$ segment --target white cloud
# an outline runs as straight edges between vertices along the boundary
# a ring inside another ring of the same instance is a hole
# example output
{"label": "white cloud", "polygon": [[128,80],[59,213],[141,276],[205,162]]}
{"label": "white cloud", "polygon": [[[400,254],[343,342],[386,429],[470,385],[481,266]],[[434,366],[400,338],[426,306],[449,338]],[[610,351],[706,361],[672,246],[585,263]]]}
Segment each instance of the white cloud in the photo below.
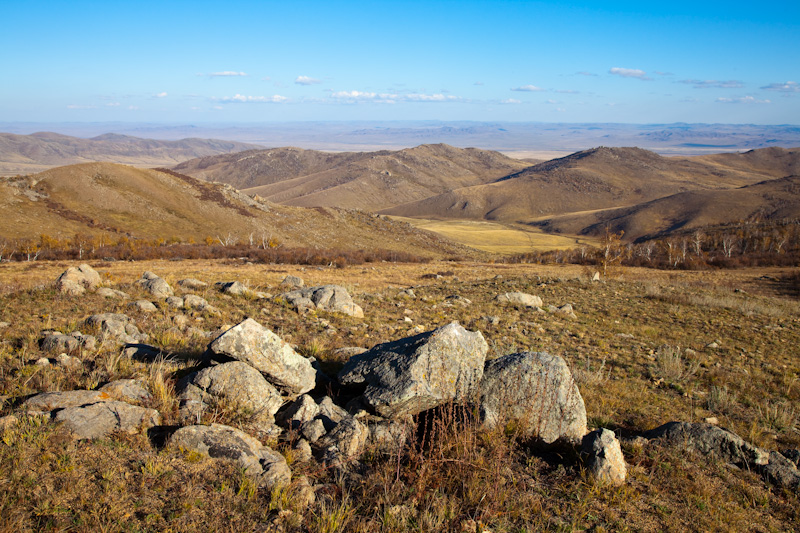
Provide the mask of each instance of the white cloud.
{"label": "white cloud", "polygon": [[530,85],[525,85],[511,89],[512,91],[527,92],[532,92],[543,91],[544,89],[528,84]]}
{"label": "white cloud", "polygon": [[723,103],[742,104],[769,104],[772,102],[767,99],[763,100],[759,100],[752,96],[745,96],[743,97],[727,98],[723,97],[717,98],[717,102]]}
{"label": "white cloud", "polygon": [[141,109],[139,107],[134,105],[131,105],[126,109],[131,110],[137,110]]}
{"label": "white cloud", "polygon": [[577,72],[577,74],[585,76],[596,76],[598,75],[587,71],[579,71],[581,72]]}
{"label": "white cloud", "polygon": [[337,100],[342,100],[354,102],[361,101],[369,101],[379,103],[414,102],[449,102],[462,100],[454,95],[412,93],[408,94],[388,93],[381,93],[354,91],[338,91],[331,93],[330,97]]}
{"label": "white cloud", "polygon": [[480,81],[476,81],[473,85],[478,86],[483,86],[484,84],[484,83]]}
{"label": "white cloud", "polygon": [[318,84],[322,83],[321,80],[313,78],[306,76],[299,76],[295,79],[294,83],[300,85],[309,85]]}
{"label": "white cloud", "polygon": [[800,85],[796,82],[792,81],[788,81],[784,83],[774,83],[761,87],[761,89],[769,90],[774,91],[786,93],[796,93],[800,92]]}
{"label": "white cloud", "polygon": [[108,107],[116,107],[122,105],[118,102],[110,102],[105,104]]}
{"label": "white cloud", "polygon": [[744,87],[743,82],[736,80],[718,81],[720,80],[705,80],[688,79],[679,81],[681,83],[693,85],[694,88],[740,88]]}
{"label": "white cloud", "polygon": [[552,99],[548,99],[547,101],[546,99],[546,103],[553,105],[556,105],[561,103],[557,101]]}
{"label": "white cloud", "polygon": [[154,95],[155,98],[164,98],[168,96],[168,93],[166,92],[161,92]]}
{"label": "white cloud", "polygon": [[80,110],[92,109],[96,109],[96,106],[92,105],[88,105],[68,104],[70,105],[66,105],[67,109]]}
{"label": "white cloud", "polygon": [[622,77],[639,79],[645,81],[650,79],[643,70],[637,69],[622,68],[618,67],[614,67],[609,70],[609,74],[617,75]]}
{"label": "white cloud", "polygon": [[244,72],[230,71],[222,71],[218,72],[213,72],[208,74],[209,77],[243,77],[248,75]]}
{"label": "white cloud", "polygon": [[573,90],[557,90],[554,92],[558,93],[563,94],[579,94],[579,91]]}
{"label": "white cloud", "polygon": [[656,74],[662,76],[673,76],[674,74],[670,72],[656,71],[653,72]]}
{"label": "white cloud", "polygon": [[215,100],[225,103],[281,103],[287,101],[288,98],[280,95],[266,96],[249,96],[238,94],[231,97],[227,97],[215,98]]}
{"label": "white cloud", "polygon": [[507,99],[499,101],[502,104],[510,104],[512,105],[519,104],[523,103],[519,100],[515,99]]}

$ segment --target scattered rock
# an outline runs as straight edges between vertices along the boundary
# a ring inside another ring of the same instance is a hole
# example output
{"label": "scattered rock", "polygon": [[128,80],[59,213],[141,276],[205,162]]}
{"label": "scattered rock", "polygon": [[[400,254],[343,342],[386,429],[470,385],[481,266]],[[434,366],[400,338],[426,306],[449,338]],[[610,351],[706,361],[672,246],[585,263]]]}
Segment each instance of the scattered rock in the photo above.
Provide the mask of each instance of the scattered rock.
{"label": "scattered rock", "polygon": [[298,429],[304,423],[313,420],[319,413],[319,407],[312,397],[307,394],[302,394],[283,411],[278,417],[278,422],[290,429]]}
{"label": "scattered rock", "polygon": [[174,433],[170,441],[171,446],[213,458],[234,460],[245,470],[247,474],[256,478],[262,487],[269,488],[286,485],[291,481],[291,471],[282,455],[263,445],[255,438],[227,425],[213,424],[209,426],[194,425],[181,428]]}
{"label": "scattered rock", "polygon": [[363,400],[378,414],[385,417],[397,417],[408,414],[415,414],[450,401],[458,401],[468,398],[479,386],[488,345],[480,332],[470,332],[454,322],[435,330],[376,346],[364,353],[351,358],[339,374],[338,379],[344,385],[366,384]]}
{"label": "scattered rock", "polygon": [[542,299],[538,296],[520,292],[508,292],[496,296],[495,300],[500,303],[507,304],[514,306],[531,307],[542,307]]}
{"label": "scattered rock", "polygon": [[283,286],[295,288],[301,288],[305,286],[305,282],[302,278],[292,275],[288,275],[282,280],[281,285]]}
{"label": "scattered rock", "polygon": [[176,296],[171,296],[166,298],[165,303],[168,308],[175,309],[184,309],[184,298]]}
{"label": "scattered rock", "polygon": [[577,315],[575,313],[572,305],[568,303],[559,307],[551,306],[551,312],[573,319],[577,319]]}
{"label": "scattered rock", "polygon": [[299,312],[306,310],[320,310],[328,312],[338,312],[358,318],[363,318],[363,309],[353,302],[352,298],[344,287],[337,285],[324,285],[296,290],[282,294],[278,298],[285,300]]}
{"label": "scattered rock", "polygon": [[151,395],[143,381],[134,379],[121,379],[106,384],[98,389],[101,392],[107,393],[111,398],[131,403],[147,401],[151,399]]}
{"label": "scattered rock", "polygon": [[416,297],[415,293],[414,293],[413,289],[409,288],[403,290],[398,293],[398,298],[407,299],[415,299]]}
{"label": "scattered rock", "polygon": [[619,442],[613,432],[604,428],[602,428],[591,432],[584,436],[582,442],[582,454],[584,455],[589,473],[596,482],[620,485],[625,482],[627,469]]}
{"label": "scattered rock", "polygon": [[708,417],[703,419],[703,421],[708,424],[716,426],[720,423],[717,417]]}
{"label": "scattered rock", "polygon": [[308,440],[309,442],[314,443],[327,433],[324,424],[320,418],[316,418],[302,424],[300,427],[300,434]]}
{"label": "scattered rock", "polygon": [[353,356],[361,354],[369,350],[365,348],[361,347],[345,347],[335,350],[333,353],[334,356],[341,359],[348,359]]}
{"label": "scattered rock", "polygon": [[13,415],[7,415],[0,418],[0,434],[11,429],[17,425],[19,421],[17,417]]}
{"label": "scattered rock", "polygon": [[292,448],[294,460],[299,463],[311,461],[313,458],[313,454],[312,449],[308,441],[301,438],[296,442]]}
{"label": "scattered rock", "polygon": [[208,286],[208,284],[202,281],[192,278],[188,278],[178,281],[177,284],[178,286],[185,290],[197,290],[202,289]]}
{"label": "scattered rock", "polygon": [[143,274],[141,279],[136,282],[141,288],[152,295],[153,297],[161,299],[166,299],[174,294],[172,289],[166,281],[155,274],[148,271]]}
{"label": "scattered rock", "polygon": [[222,292],[229,295],[236,296],[246,296],[251,295],[253,291],[240,282],[238,281],[233,281],[229,282],[219,282],[215,283],[215,287]]}
{"label": "scattered rock", "polygon": [[144,342],[148,340],[149,336],[140,332],[128,315],[112,313],[104,313],[90,316],[86,319],[85,324],[98,328],[100,332],[100,339],[104,341],[108,340],[122,344],[132,344]]}
{"label": "scattered rock", "polygon": [[211,307],[205,299],[201,297],[194,295],[185,295],[183,302],[185,308],[194,310],[199,311],[203,311]]}
{"label": "scattered rock", "polygon": [[742,467],[752,467],[756,465],[765,465],[769,463],[769,454],[764,450],[750,444],[734,433],[709,424],[680,422],[670,422],[644,433],[643,437],[650,439],[661,438],[674,445],[680,445],[688,449],[704,455],[713,455],[726,462]]}
{"label": "scattered rock", "polygon": [[65,353],[63,353],[56,357],[56,361],[59,366],[70,369],[79,368],[82,364],[82,360],[76,357],[72,356]]}
{"label": "scattered rock", "polygon": [[339,422],[334,429],[316,442],[316,446],[320,449],[325,450],[335,447],[344,458],[351,459],[358,457],[363,450],[369,436],[369,429],[353,417],[348,416]]}
{"label": "scattered rock", "polygon": [[37,359],[35,363],[36,366],[48,366],[51,364],[49,358],[45,357],[40,357],[42,358]]}
{"label": "scattered rock", "polygon": [[58,277],[55,283],[56,289],[63,293],[74,295],[83,294],[87,289],[92,290],[96,288],[101,284],[101,280],[100,276],[93,268],[86,264],[82,264],[77,267],[70,267]]}
{"label": "scattered rock", "polygon": [[60,334],[47,334],[40,342],[40,347],[42,351],[50,353],[73,352],[77,351],[80,346],[80,341],[76,337]]}
{"label": "scattered rock", "polygon": [[208,347],[210,352],[217,358],[223,357],[247,363],[263,374],[266,379],[292,399],[314,388],[316,381],[316,372],[310,361],[297,353],[285,342],[272,332],[252,319],[248,318],[216,338]]}
{"label": "scattered rock", "polygon": [[151,302],[147,300],[138,300],[129,304],[128,303],[128,307],[132,308],[141,312],[149,313],[151,312],[155,312],[159,309]]}
{"label": "scattered rock", "polygon": [[179,398],[181,420],[197,420],[204,410],[208,407],[249,414],[257,421],[272,424],[275,414],[284,402],[280,394],[262,375],[259,371],[243,362],[235,361],[214,366],[189,375],[181,383],[182,392]]}
{"label": "scattered rock", "polygon": [[542,440],[546,445],[561,439],[577,445],[586,433],[586,412],[583,400],[566,362],[561,357],[543,352],[522,352],[487,361],[481,385],[480,410],[485,424],[490,428],[511,420],[518,421],[523,434]]}
{"label": "scattered rock", "polygon": [[599,271],[595,271],[591,279],[592,282],[599,282],[601,278]]}
{"label": "scattered rock", "polygon": [[141,361],[147,361],[151,362],[154,361],[163,355],[162,351],[157,347],[145,344],[138,343],[136,344],[128,344],[122,351],[123,355],[129,358]]}
{"label": "scattered rock", "polygon": [[130,297],[128,294],[122,291],[105,287],[97,288],[96,295],[111,299],[129,299]]}
{"label": "scattered rock", "polygon": [[451,306],[458,305],[462,307],[466,307],[472,304],[472,301],[464,297],[457,295],[451,295],[446,297],[442,305]]}
{"label": "scattered rock", "polygon": [[132,434],[159,424],[161,420],[160,414],[156,410],[131,405],[125,402],[117,401],[105,401],[89,405],[76,407],[67,407],[56,412],[54,416],[55,421],[61,422],[79,439],[95,439],[104,437],[115,431],[120,431]]}

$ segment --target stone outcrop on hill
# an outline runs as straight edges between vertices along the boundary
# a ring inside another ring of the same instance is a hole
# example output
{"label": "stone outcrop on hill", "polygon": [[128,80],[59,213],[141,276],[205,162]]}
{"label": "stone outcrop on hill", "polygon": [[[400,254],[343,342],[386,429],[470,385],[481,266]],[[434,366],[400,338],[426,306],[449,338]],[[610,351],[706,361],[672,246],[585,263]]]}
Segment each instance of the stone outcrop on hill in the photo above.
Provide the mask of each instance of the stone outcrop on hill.
{"label": "stone outcrop on hill", "polygon": [[299,311],[318,310],[329,312],[337,312],[358,318],[364,317],[363,309],[353,302],[352,298],[344,287],[337,285],[324,285],[315,287],[303,288],[285,293],[278,296]]}

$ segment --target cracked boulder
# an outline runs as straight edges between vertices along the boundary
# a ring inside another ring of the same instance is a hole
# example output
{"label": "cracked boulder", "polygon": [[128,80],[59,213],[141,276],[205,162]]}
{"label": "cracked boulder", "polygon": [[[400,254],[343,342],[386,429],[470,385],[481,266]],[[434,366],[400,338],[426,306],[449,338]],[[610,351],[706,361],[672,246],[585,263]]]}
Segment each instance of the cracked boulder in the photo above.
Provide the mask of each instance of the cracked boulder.
{"label": "cracked boulder", "polygon": [[208,349],[214,359],[240,361],[251,366],[263,374],[265,378],[290,399],[313,389],[316,382],[316,371],[309,360],[299,354],[288,344],[271,331],[252,319],[248,318],[220,335],[209,344]]}
{"label": "cracked boulder", "polygon": [[299,289],[282,294],[278,297],[286,301],[298,311],[311,310],[319,310],[329,312],[337,312],[358,318],[364,317],[362,308],[353,302],[352,298],[346,289],[339,285],[324,285],[320,286]]}
{"label": "cracked boulder", "polygon": [[338,375],[341,385],[366,385],[361,400],[373,411],[386,418],[395,418],[428,410],[451,401],[461,401],[469,398],[478,390],[484,371],[484,363],[488,346],[481,332],[469,332],[457,323],[453,322],[435,330],[391,342],[380,344],[367,351],[350,359]]}
{"label": "cracked boulder", "polygon": [[156,410],[136,406],[120,401],[103,401],[98,403],[83,406],[69,407],[56,411],[53,417],[55,421],[62,423],[77,439],[95,439],[105,437],[116,431],[134,434],[160,424],[161,420],[160,414]]}

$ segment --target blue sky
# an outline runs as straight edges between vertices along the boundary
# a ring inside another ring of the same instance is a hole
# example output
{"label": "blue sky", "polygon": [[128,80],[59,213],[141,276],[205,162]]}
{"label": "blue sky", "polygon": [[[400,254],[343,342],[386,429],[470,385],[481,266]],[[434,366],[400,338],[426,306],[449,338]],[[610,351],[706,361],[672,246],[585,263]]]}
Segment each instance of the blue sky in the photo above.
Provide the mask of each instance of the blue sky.
{"label": "blue sky", "polygon": [[329,120],[444,120],[663,123],[682,122],[800,124],[800,2],[605,2],[319,2],[315,1],[277,2],[149,2],[133,2],[41,1],[3,2],[0,8],[3,75],[0,81],[0,121],[111,121],[188,123]]}

